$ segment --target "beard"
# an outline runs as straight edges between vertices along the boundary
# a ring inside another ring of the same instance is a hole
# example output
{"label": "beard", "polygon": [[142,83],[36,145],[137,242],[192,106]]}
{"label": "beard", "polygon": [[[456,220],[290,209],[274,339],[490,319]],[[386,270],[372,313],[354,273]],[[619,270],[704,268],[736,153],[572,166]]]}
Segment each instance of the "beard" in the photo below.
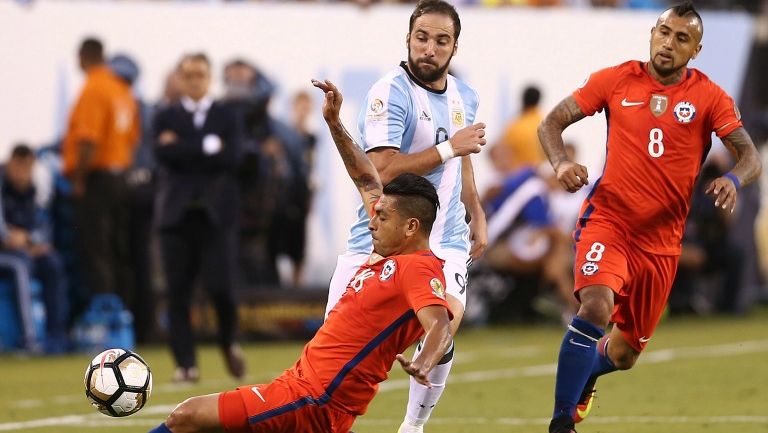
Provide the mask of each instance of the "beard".
{"label": "beard", "polygon": [[667,77],[672,75],[678,72],[686,64],[680,65],[675,65],[674,59],[671,61],[663,63],[661,60],[657,60],[660,56],[654,56],[651,63],[652,63],[655,70],[659,75],[663,77]]}
{"label": "beard", "polygon": [[[452,56],[442,67],[430,61],[423,61],[418,62],[414,59],[409,50],[408,59],[408,65],[409,69],[414,76],[423,83],[431,83],[440,79],[445,75],[450,63]],[[431,65],[435,69],[430,69],[424,68],[425,63]]]}

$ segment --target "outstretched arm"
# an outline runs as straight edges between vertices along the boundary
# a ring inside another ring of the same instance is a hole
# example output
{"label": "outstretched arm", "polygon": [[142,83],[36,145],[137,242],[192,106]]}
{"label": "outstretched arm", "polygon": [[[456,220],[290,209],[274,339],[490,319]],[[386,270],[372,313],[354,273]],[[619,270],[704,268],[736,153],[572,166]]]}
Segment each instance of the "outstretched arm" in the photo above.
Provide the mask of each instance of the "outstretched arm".
{"label": "outstretched arm", "polygon": [[705,192],[715,197],[715,206],[719,206],[731,212],[735,209],[736,201],[739,188],[752,182],[758,178],[762,170],[762,166],[759,154],[749,135],[743,127],[740,127],[721,139],[736,159],[736,165],[729,173],[712,181]]}
{"label": "outstretched arm", "polygon": [[450,329],[450,321],[447,308],[443,306],[436,305],[432,305],[420,309],[417,313],[417,317],[424,329],[425,333],[421,351],[417,357],[410,361],[402,354],[398,354],[396,358],[400,363],[403,369],[410,375],[414,377],[416,381],[425,386],[432,387],[426,376],[445,354],[449,348],[452,340]]}
{"label": "outstretched arm", "polygon": [[569,192],[576,192],[583,186],[588,184],[588,175],[586,167],[569,160],[567,155],[561,133],[570,125],[586,117],[572,96],[569,96],[563,100],[547,115],[538,128],[538,136],[543,149],[555,171],[559,183]]}
{"label": "outstretched arm", "polygon": [[348,173],[360,192],[367,214],[371,215],[374,204],[382,194],[383,187],[377,171],[373,164],[347,131],[339,117],[340,108],[343,100],[342,95],[335,85],[329,81],[312,80],[312,84],[324,92],[325,96],[322,109],[324,119],[328,125],[331,135]]}

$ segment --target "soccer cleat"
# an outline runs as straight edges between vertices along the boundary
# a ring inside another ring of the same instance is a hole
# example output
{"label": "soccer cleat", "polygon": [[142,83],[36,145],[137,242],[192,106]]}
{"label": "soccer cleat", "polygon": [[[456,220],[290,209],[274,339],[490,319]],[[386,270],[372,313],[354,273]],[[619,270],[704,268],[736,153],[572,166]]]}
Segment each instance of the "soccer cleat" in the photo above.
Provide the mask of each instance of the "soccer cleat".
{"label": "soccer cleat", "polygon": [[574,427],[574,421],[566,416],[562,416],[552,420],[549,426],[549,433],[577,433]]}
{"label": "soccer cleat", "polygon": [[223,350],[226,365],[230,375],[236,379],[241,380],[244,378],[246,370],[245,362],[241,347],[237,344],[233,344]]}
{"label": "soccer cleat", "polygon": [[580,423],[588,416],[592,408],[595,398],[596,390],[595,385],[595,381],[590,381],[585,387],[574,411],[573,418],[574,423]]}
{"label": "soccer cleat", "polygon": [[423,425],[414,425],[405,421],[403,421],[403,422],[400,426],[397,433],[423,433]]}
{"label": "soccer cleat", "polygon": [[186,368],[182,367],[177,367],[171,382],[176,383],[197,383],[200,378],[199,370],[195,367]]}

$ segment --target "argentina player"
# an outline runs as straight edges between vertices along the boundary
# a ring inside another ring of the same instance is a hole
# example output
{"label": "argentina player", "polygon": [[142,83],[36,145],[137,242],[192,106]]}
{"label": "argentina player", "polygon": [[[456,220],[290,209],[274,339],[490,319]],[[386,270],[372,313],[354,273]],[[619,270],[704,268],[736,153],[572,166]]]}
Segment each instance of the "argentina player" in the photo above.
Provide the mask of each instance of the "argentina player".
{"label": "argentina player", "polygon": [[[447,73],[451,58],[456,54],[461,26],[458,14],[453,6],[441,0],[426,0],[418,3],[410,19],[406,43],[408,59],[375,83],[369,91],[358,120],[363,148],[377,169],[384,184],[404,172],[425,176],[437,188],[441,205],[430,238],[430,249],[445,262],[444,271],[447,283],[447,298],[453,317],[450,330],[455,334],[465,309],[468,263],[482,254],[487,244],[486,221],[475,186],[470,154],[479,152],[486,142],[484,123],[473,124],[478,105],[478,95],[473,88]],[[358,220],[352,226],[346,252],[339,257],[330,285],[326,315],[338,301],[358,268],[366,261],[372,250],[372,239],[368,228],[369,218],[362,206],[358,209]],[[443,391],[453,358],[453,345],[430,374],[429,379],[433,386],[429,389],[412,379],[405,419],[400,428],[401,433],[420,432]],[[468,225],[466,215],[472,217]]]}

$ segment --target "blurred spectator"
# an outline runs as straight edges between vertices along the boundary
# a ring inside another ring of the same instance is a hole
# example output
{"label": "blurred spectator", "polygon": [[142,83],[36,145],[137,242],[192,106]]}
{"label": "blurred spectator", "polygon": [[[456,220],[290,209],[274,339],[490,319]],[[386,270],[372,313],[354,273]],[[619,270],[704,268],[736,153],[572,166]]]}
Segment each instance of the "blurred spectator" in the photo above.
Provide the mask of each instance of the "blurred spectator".
{"label": "blurred spectator", "polygon": [[614,8],[622,6],[622,0],[591,0],[591,5],[594,7],[599,7],[597,8],[605,7]]}
{"label": "blurred spectator", "polygon": [[90,293],[117,293],[125,297],[129,272],[126,260],[125,172],[132,165],[134,148],[140,133],[138,109],[129,85],[113,73],[104,62],[103,46],[99,40],[90,38],[83,41],[79,50],[80,67],[87,76],[81,93],[71,112],[67,132],[62,146],[63,172],[71,180],[74,209],[75,227],[82,275]]}
{"label": "blurred spectator", "polygon": [[[548,161],[542,163],[539,167],[539,171],[547,182],[549,186],[549,196],[551,207],[550,207],[553,220],[563,235],[572,241],[572,234],[575,229],[577,220],[581,210],[582,204],[588,193],[589,186],[574,193],[567,192],[558,182],[554,171]],[[567,156],[570,161],[577,161],[576,147],[571,143],[564,143]],[[569,275],[573,274],[569,270]]]}
{"label": "blurred spectator", "polygon": [[310,211],[311,193],[309,178],[316,138],[309,130],[307,123],[312,109],[312,101],[308,94],[302,91],[293,96],[292,126],[273,119],[271,130],[287,166],[286,183],[287,194],[282,204],[275,209],[273,220],[276,222],[269,231],[268,246],[270,259],[276,268],[279,255],[285,255],[290,259],[292,267],[291,284],[295,287],[301,285],[305,251],[307,217]]}
{"label": "blurred spectator", "polygon": [[313,102],[308,92],[304,91],[299,91],[294,95],[292,107],[292,111],[291,126],[307,140],[308,147],[305,149],[304,158],[308,166],[312,166],[313,162],[313,155],[317,139],[315,133],[310,130],[309,124],[309,120],[313,113]]}
{"label": "blurred spectator", "polygon": [[243,161],[240,173],[242,206],[241,257],[244,281],[247,285],[266,286],[276,286],[279,282],[277,270],[268,245],[277,212],[285,205],[288,199],[291,164],[282,141],[277,135],[292,134],[288,127],[275,121],[269,114],[269,103],[275,88],[271,81],[254,66],[242,59],[236,59],[226,65],[224,72],[225,97],[227,104],[233,108],[243,124]]}
{"label": "blurred spectator", "polygon": [[199,53],[184,56],[178,66],[183,92],[180,102],[161,109],[156,116],[154,127],[156,138],[155,151],[159,167],[156,203],[156,221],[158,226],[169,302],[170,342],[176,364],[175,381],[195,381],[199,379],[193,334],[190,321],[190,308],[195,281],[198,276],[212,300],[219,322],[219,342],[230,374],[239,379],[245,375],[245,366],[240,347],[236,344],[237,310],[233,294],[236,261],[235,256],[238,230],[239,200],[236,173],[240,151],[239,146],[240,133],[236,116],[229,106],[214,101],[210,95],[211,65],[206,55]]}
{"label": "blurred spectator", "polygon": [[163,89],[163,93],[161,98],[157,105],[160,109],[179,102],[181,97],[182,87],[181,89],[182,84],[178,69],[176,68],[167,74]]}
{"label": "blurred spectator", "polygon": [[678,269],[670,296],[669,305],[670,311],[674,313],[696,312],[701,314],[715,312],[734,313],[741,286],[742,276],[741,268],[744,252],[742,247],[730,241],[729,236],[732,214],[712,204],[712,199],[704,192],[708,184],[724,172],[718,164],[710,162],[703,167],[692,197],[691,210],[687,219]]}
{"label": "blurred spectator", "polygon": [[[31,178],[36,157],[29,146],[21,144],[14,147],[10,158],[3,169],[0,191],[0,239],[2,246],[0,253],[0,269],[5,272],[10,272],[15,283],[17,292],[22,310],[30,307],[30,277],[38,280],[41,285],[46,314],[46,337],[37,339],[44,342],[44,348],[47,353],[61,353],[68,348],[67,328],[68,324],[68,299],[66,277],[61,259],[51,246],[49,236],[50,232],[43,210],[39,208],[36,202],[36,189]],[[22,319],[28,317],[30,310],[22,311]]]}
{"label": "blurred spectator", "polygon": [[561,0],[480,0],[479,3],[484,6],[496,7],[501,6],[531,6],[538,7],[553,6],[557,6],[561,4]]}
{"label": "blurred spectator", "polygon": [[[512,317],[530,319],[543,313],[557,315],[563,320],[569,320],[571,315],[575,313],[577,304],[573,295],[569,264],[570,238],[562,233],[553,219],[554,212],[550,203],[550,189],[547,181],[538,175],[536,167],[521,163],[514,153],[515,149],[507,146],[495,146],[492,151],[491,159],[500,179],[485,192],[482,199],[488,218],[488,230],[489,246],[484,258],[472,271],[473,282],[473,308],[469,309],[470,320],[482,321],[485,314],[489,320]],[[554,300],[548,291],[553,289]]]}
{"label": "blurred spectator", "polygon": [[515,281],[516,300],[523,315],[544,311],[536,306],[550,306],[544,299],[549,299],[547,291],[553,289],[555,297],[553,301],[555,312],[565,322],[569,322],[577,306],[572,290],[572,282],[568,275],[571,269],[568,262],[570,239],[561,232],[553,219],[549,187],[546,181],[539,176],[534,167],[524,167],[512,172],[504,179],[500,193],[486,202],[486,210],[490,216],[488,221],[489,249],[486,255],[486,260],[492,269],[513,277]]}
{"label": "blurred spectator", "polygon": [[543,118],[538,105],[541,97],[541,93],[537,86],[529,86],[524,89],[522,96],[522,109],[520,115],[507,126],[500,141],[493,147],[505,147],[510,150],[506,154],[505,158],[514,158],[514,162],[509,162],[509,166],[526,166],[536,167],[542,162],[546,160],[537,136],[537,129]]}
{"label": "blurred spectator", "polygon": [[[153,137],[150,125],[154,110],[138,96],[134,96],[139,110],[142,133],[136,148],[133,164],[126,173],[127,249],[127,258],[131,271],[126,282],[128,289],[124,299],[134,317],[133,325],[137,343],[145,343],[153,336],[156,329],[155,303],[151,267],[151,228],[155,190],[154,173],[156,165],[153,149]],[[131,88],[140,75],[140,69],[132,58],[124,54],[119,54],[112,57],[109,62],[109,68]]]}

